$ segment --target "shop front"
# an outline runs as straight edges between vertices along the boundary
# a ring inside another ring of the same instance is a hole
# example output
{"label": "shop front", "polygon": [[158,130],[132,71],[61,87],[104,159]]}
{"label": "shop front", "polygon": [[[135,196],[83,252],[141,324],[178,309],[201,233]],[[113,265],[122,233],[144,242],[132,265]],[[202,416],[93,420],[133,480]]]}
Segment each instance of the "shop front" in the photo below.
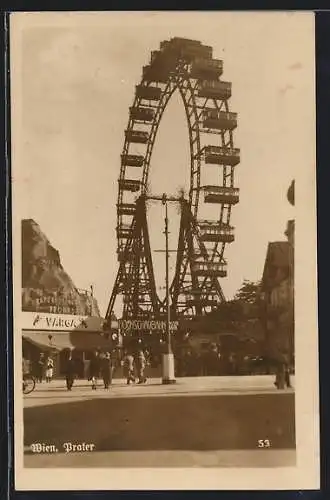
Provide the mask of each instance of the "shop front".
{"label": "shop front", "polygon": [[32,373],[42,353],[45,357],[51,356],[54,362],[54,378],[64,376],[66,363],[70,353],[75,360],[77,368],[77,374],[79,378],[86,378],[90,359],[96,351],[101,352],[111,351],[111,340],[104,337],[102,329],[102,318],[98,317],[78,316],[55,314],[47,314],[32,312],[22,312],[23,321],[22,338],[23,358],[29,362],[30,370]]}

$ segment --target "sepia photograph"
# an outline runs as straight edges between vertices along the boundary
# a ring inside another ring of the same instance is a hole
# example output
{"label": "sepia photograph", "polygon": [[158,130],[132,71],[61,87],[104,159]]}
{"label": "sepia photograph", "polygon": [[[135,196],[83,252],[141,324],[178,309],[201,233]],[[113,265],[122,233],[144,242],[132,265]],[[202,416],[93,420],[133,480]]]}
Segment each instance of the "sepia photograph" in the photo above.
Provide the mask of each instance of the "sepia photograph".
{"label": "sepia photograph", "polygon": [[12,14],[10,19],[13,276],[15,400],[15,489],[317,489],[319,484],[318,334],[317,304],[314,16],[307,12],[60,12]]}

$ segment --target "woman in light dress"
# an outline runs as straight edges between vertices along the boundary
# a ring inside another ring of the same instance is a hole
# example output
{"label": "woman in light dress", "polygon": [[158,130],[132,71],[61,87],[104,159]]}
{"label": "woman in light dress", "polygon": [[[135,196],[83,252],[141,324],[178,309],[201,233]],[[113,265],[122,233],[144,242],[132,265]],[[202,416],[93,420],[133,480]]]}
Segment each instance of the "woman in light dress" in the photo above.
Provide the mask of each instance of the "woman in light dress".
{"label": "woman in light dress", "polygon": [[53,377],[54,367],[54,363],[53,359],[49,356],[46,361],[46,370],[45,375],[47,384],[48,383],[50,383]]}

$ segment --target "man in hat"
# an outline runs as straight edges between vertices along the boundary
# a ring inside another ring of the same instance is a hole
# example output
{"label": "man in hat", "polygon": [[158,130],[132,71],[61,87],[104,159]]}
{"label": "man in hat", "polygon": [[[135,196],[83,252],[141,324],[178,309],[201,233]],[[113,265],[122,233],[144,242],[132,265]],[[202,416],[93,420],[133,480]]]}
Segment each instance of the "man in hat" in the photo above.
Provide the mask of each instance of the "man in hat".
{"label": "man in hat", "polygon": [[67,390],[70,391],[72,390],[72,386],[73,386],[76,374],[76,369],[75,362],[72,356],[72,352],[70,350],[68,361],[67,359],[66,368],[66,373],[65,371],[66,378],[66,382]]}
{"label": "man in hat", "polygon": [[109,389],[109,385],[111,384],[112,380],[111,381],[112,375],[112,367],[111,356],[109,352],[107,352],[101,361],[101,373],[104,384],[104,389]]}

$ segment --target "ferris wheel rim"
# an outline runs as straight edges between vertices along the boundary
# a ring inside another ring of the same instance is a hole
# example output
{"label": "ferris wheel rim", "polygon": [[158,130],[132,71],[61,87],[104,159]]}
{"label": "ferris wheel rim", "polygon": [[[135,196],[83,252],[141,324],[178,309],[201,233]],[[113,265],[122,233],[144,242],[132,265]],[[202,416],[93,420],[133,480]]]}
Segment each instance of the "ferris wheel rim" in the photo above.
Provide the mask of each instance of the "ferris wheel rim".
{"label": "ferris wheel rim", "polygon": [[[228,99],[222,99],[219,105],[219,100],[215,98],[206,98],[203,107],[198,104],[197,91],[199,84],[199,79],[191,76],[185,60],[181,65],[177,64],[174,71],[161,83],[155,79],[147,79],[143,77],[135,88],[141,87],[158,88],[161,93],[157,105],[151,105],[152,98],[147,104],[144,98],[138,95],[136,90],[131,108],[146,108],[151,107],[155,110],[154,117],[150,125],[150,132],[143,161],[143,167],[140,184],[139,195],[148,195],[148,181],[153,151],[160,124],[165,110],[174,93],[179,92],[184,106],[188,129],[190,162],[190,180],[188,201],[198,226],[198,213],[200,206],[200,197],[202,189],[201,182],[201,156],[202,150],[201,143],[200,118],[202,113],[199,109],[205,110],[207,104],[211,104],[211,108],[220,112],[223,106],[226,113],[230,114],[229,109]],[[131,112],[125,132],[125,140],[121,156],[128,155],[132,143],[129,137],[129,133],[138,131],[134,127],[140,122],[132,118]],[[211,263],[217,255],[221,261],[225,263],[224,254],[227,241],[209,243],[210,259]],[[229,226],[231,215],[231,204],[226,205],[223,201],[220,205],[219,216],[215,223],[222,225]],[[117,207],[123,203],[125,189],[121,186],[127,179],[127,166],[121,165],[119,180]],[[226,143],[222,132],[220,136],[220,148],[230,147],[234,149],[233,133],[230,129],[228,132],[229,142]],[[119,237],[117,232],[118,251],[126,243]],[[124,218],[117,211],[117,230]],[[226,187],[225,173],[222,184]],[[233,178],[229,186],[233,188]],[[219,188],[223,185],[219,182]],[[137,198],[134,202],[136,206]]]}

